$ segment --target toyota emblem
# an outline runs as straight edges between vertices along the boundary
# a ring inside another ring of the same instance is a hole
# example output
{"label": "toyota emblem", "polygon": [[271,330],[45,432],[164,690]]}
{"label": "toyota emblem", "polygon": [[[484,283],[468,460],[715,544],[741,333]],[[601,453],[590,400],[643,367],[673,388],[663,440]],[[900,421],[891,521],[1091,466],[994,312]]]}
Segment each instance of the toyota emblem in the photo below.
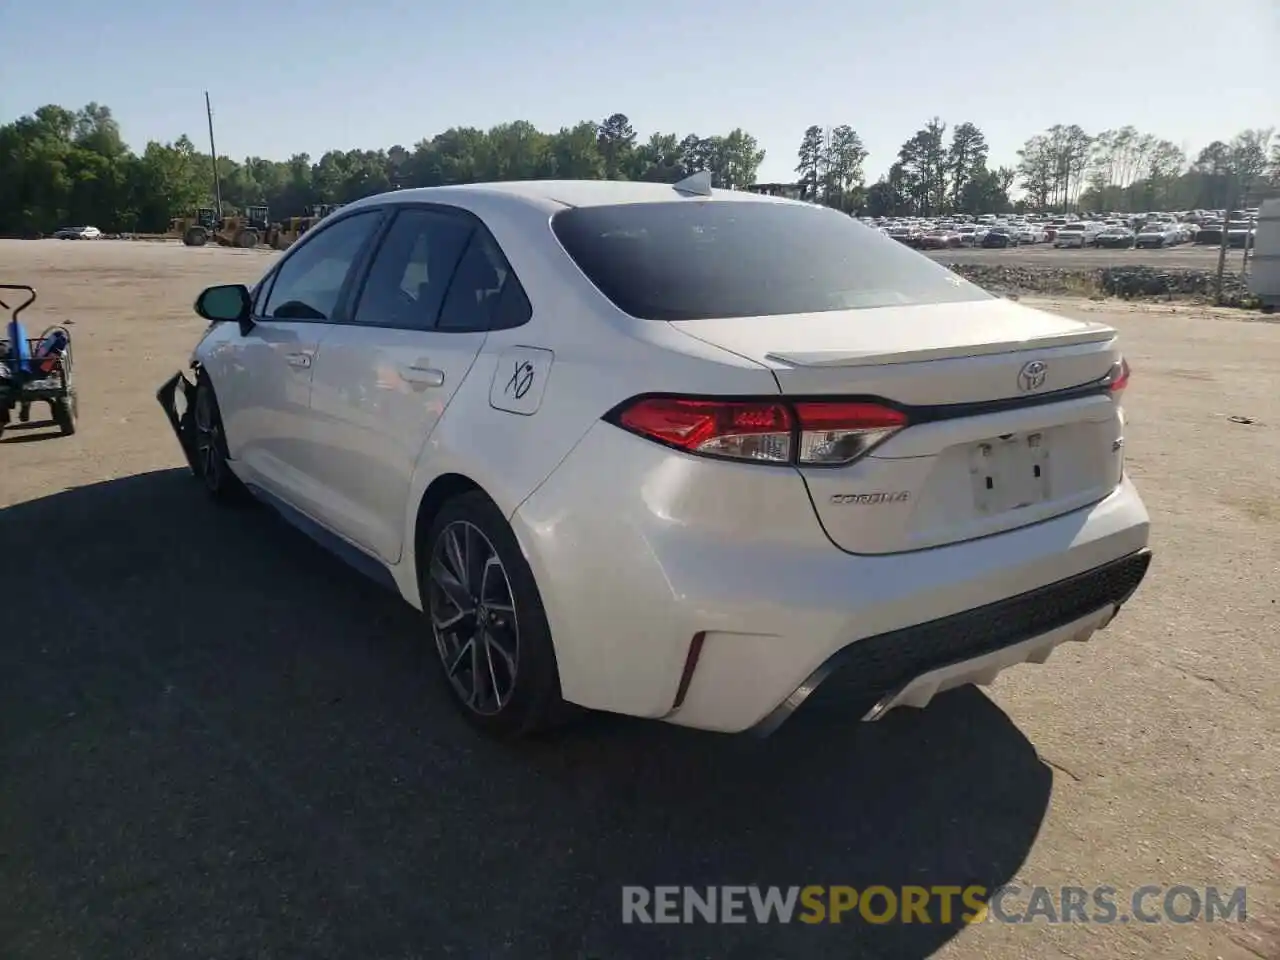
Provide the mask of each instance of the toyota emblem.
{"label": "toyota emblem", "polygon": [[1040,360],[1033,360],[1023,365],[1018,375],[1019,389],[1023,392],[1029,392],[1037,390],[1044,386],[1047,376],[1047,364]]}

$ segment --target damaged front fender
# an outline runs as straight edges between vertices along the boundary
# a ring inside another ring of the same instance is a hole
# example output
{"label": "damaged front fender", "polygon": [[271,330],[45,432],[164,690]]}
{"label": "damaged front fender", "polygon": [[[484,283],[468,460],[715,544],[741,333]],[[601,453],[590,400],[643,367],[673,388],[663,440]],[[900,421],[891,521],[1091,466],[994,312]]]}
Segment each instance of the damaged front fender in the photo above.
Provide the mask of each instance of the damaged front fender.
{"label": "damaged front fender", "polygon": [[160,386],[156,393],[156,398],[164,411],[167,419],[181,446],[189,467],[194,475],[199,476],[199,469],[196,454],[194,411],[195,386],[180,370]]}

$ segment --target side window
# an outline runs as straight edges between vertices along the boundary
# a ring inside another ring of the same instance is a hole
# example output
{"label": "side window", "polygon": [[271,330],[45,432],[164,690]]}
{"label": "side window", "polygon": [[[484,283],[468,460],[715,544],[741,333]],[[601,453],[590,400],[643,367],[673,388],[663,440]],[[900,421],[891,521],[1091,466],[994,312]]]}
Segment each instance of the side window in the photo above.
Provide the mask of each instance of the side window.
{"label": "side window", "polygon": [[409,208],[398,213],[371,265],[352,320],[356,324],[423,330],[433,329],[453,275],[474,227],[466,218],[439,211]]}
{"label": "side window", "polygon": [[332,317],[348,274],[380,222],[381,211],[371,210],[345,218],[310,237],[278,267],[262,315],[272,319],[327,320]]}
{"label": "side window", "polygon": [[483,331],[520,326],[530,319],[532,311],[528,298],[493,237],[484,228],[477,228],[459,263],[439,318],[438,329],[453,331]]}

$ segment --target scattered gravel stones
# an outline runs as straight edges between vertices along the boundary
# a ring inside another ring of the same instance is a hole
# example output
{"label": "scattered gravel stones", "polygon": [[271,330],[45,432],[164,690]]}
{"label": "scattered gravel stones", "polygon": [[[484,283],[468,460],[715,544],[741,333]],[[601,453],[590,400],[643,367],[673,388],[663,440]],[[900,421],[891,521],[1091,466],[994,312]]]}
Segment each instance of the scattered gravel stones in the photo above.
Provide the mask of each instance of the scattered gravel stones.
{"label": "scattered gravel stones", "polygon": [[[948,264],[949,269],[991,292],[1003,295],[1025,293],[1057,295],[1112,296],[1126,299],[1145,298],[1213,300],[1217,272],[1191,269],[1161,269],[1149,266],[1119,266],[1084,270],[1014,265]],[[1244,278],[1236,273],[1226,272],[1223,280],[1224,306],[1254,307],[1254,299],[1248,292]]]}
{"label": "scattered gravel stones", "polygon": [[[1189,296],[1200,298],[1213,297],[1216,284],[1216,271],[1194,270],[1161,270],[1148,266],[1103,268],[1099,273],[1099,283],[1104,293],[1125,298]],[[1243,276],[1235,273],[1225,273],[1223,280],[1224,304],[1238,306],[1249,296]]]}
{"label": "scattered gravel stones", "polygon": [[1086,293],[1095,282],[1091,274],[1096,271],[1070,270],[1059,268],[959,263],[947,265],[949,269],[991,292],[1000,294],[1021,293],[1040,293],[1047,294]]}

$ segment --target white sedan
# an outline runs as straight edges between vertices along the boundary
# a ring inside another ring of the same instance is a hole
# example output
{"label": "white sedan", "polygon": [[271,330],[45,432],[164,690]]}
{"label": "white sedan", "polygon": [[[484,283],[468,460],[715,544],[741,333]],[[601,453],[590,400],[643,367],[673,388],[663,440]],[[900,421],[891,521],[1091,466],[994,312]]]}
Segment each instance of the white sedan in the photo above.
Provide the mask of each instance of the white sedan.
{"label": "white sedan", "polygon": [[52,236],[56,239],[100,239],[102,235],[101,231],[96,226],[73,226],[71,227],[63,227],[54,232]]}
{"label": "white sedan", "polygon": [[1171,247],[1183,241],[1183,232],[1177,224],[1166,222],[1152,222],[1147,224],[1138,231],[1135,238],[1135,246],[1139,248],[1150,247]]}
{"label": "white sedan", "polygon": [[1040,312],[992,295],[837,211],[778,198],[715,190],[702,174],[682,183],[538,182],[402,190],[352,203],[305,234],[252,290],[236,284],[205,289],[195,311],[210,322],[185,374],[174,375],[157,394],[207,494],[226,503],[247,491],[424,612],[422,638],[436,651],[443,683],[466,718],[492,735],[523,735],[552,725],[571,704],[719,731],[772,730],[813,692],[847,701],[851,716],[874,720],[897,706],[925,706],[937,691],[991,678],[1105,627],[1146,575],[1149,515],[1124,470],[1123,390],[1130,375],[1112,329]]}

